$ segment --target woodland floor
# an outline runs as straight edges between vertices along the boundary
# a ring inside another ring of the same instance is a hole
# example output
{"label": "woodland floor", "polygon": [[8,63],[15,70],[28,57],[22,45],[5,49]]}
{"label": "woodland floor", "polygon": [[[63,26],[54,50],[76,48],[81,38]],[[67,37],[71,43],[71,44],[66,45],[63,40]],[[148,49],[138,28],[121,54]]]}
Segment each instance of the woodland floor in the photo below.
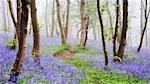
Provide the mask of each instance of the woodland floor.
{"label": "woodland floor", "polygon": [[63,60],[69,60],[73,59],[74,54],[73,50],[75,46],[76,45],[69,45],[69,48],[68,49],[58,53],[53,54],[55,55],[53,56]]}
{"label": "woodland floor", "polygon": [[[31,53],[33,41],[33,38],[29,36],[28,38],[27,36],[27,44],[26,55],[21,71],[21,73],[18,78],[17,84],[149,84],[150,80],[150,53],[150,49],[148,48],[142,48],[140,52],[136,54],[136,51],[137,47],[130,46],[126,45],[126,49],[122,63],[115,63],[113,62],[112,43],[108,42],[106,44],[109,57],[109,62],[108,69],[105,69],[104,62],[104,57],[102,47],[102,43],[98,41],[92,40],[88,40],[87,43],[87,47],[83,48],[78,45],[79,43],[78,39],[70,38],[66,42],[70,45],[61,45],[61,41],[60,38],[56,37],[52,38],[42,37],[41,40],[41,51],[40,58],[41,66],[44,68],[41,70],[38,69],[40,68],[36,65]],[[12,84],[7,81],[8,79],[8,74],[10,74],[10,69],[16,57],[17,50],[10,50],[6,45],[8,46],[9,42],[7,41],[12,38],[13,38],[13,36],[9,34],[4,34],[0,33],[0,84]]]}

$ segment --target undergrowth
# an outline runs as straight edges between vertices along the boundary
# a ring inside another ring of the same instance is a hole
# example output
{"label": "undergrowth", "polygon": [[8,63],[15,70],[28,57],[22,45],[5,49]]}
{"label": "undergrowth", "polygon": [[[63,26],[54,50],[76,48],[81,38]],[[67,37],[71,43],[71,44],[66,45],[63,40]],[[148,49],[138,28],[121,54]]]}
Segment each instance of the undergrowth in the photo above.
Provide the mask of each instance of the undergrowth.
{"label": "undergrowth", "polygon": [[64,62],[75,66],[78,68],[79,68],[83,69],[86,73],[86,78],[84,80],[80,80],[79,84],[147,84],[146,81],[142,80],[139,80],[133,77],[127,76],[119,75],[115,73],[109,73],[109,71],[105,70],[106,71],[102,70],[94,69],[94,68],[89,66],[91,62],[91,61],[82,60],[78,58],[74,58],[73,60],[68,60]]}

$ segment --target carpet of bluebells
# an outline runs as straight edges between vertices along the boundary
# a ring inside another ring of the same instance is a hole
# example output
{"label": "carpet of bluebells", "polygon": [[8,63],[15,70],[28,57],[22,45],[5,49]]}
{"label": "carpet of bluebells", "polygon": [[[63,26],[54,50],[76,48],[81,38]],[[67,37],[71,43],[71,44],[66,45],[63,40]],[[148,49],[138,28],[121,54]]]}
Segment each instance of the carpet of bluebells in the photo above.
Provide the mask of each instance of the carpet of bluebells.
{"label": "carpet of bluebells", "polygon": [[[32,41],[32,37],[27,37],[27,43],[26,56],[21,70],[21,74],[18,78],[18,83],[21,83],[25,81],[26,84],[37,84],[41,83],[54,84],[78,84],[80,80],[83,80],[86,76],[87,73],[83,70],[72,65],[68,64],[67,64],[63,61],[57,58],[52,56],[52,55],[55,50],[56,49],[48,48],[52,45],[60,45],[60,38],[56,37],[52,38],[42,37],[41,40],[41,52],[40,56],[41,56],[40,62],[41,60],[41,65],[44,69],[40,70],[35,63],[35,61],[31,54],[33,39]],[[109,63],[108,68],[109,66],[111,73],[123,74],[124,76],[128,75],[144,80],[150,79],[150,49],[146,48],[142,48],[140,52],[136,54],[136,47],[127,46],[126,49],[125,55],[122,63],[114,63],[113,61],[112,44],[108,42],[107,45],[108,52],[109,56]],[[13,50],[11,50],[7,47],[6,46],[7,40],[13,37],[11,36],[13,35],[0,33],[0,84],[3,83],[7,83],[8,78],[9,78],[8,74],[10,73],[10,69],[15,59],[17,51]],[[81,55],[77,57],[83,60],[91,61],[90,65],[89,66],[94,68],[95,69],[102,70],[104,67],[104,58],[103,54],[85,54],[81,54]],[[89,40],[87,44],[88,47],[93,49],[102,53],[102,44],[98,41]],[[70,38],[69,37],[68,42],[70,44],[78,43],[78,40]],[[50,52],[45,52],[48,51]]]}
{"label": "carpet of bluebells", "polygon": [[[37,66],[34,59],[31,55],[31,46],[29,45],[26,46],[28,47],[26,50],[26,56],[24,61],[23,66],[21,70],[21,75],[16,79],[18,79],[18,83],[23,84],[37,84],[41,83],[52,84],[78,84],[79,80],[81,80],[87,74],[81,69],[77,68],[71,65],[63,63],[61,60],[55,57],[51,56],[52,55],[46,56],[41,54],[41,65],[43,68],[42,70],[37,67]],[[5,83],[4,84],[8,82],[9,75],[10,71],[10,69],[12,65],[13,64],[16,57],[16,53],[18,53],[14,50],[10,50],[7,46],[6,48],[6,42],[8,38],[12,38],[12,36],[7,34],[3,35],[2,33],[0,36],[0,84],[3,83]],[[58,39],[50,39],[51,41],[48,40],[43,42],[42,45],[46,45],[43,43],[47,42],[47,44],[51,44],[51,42],[58,43],[60,42],[56,40]],[[27,43],[30,44],[32,44],[32,41],[29,36],[28,39],[29,39]]]}
{"label": "carpet of bluebells", "polygon": [[[127,44],[126,48],[125,55],[123,59],[123,62],[121,63],[114,63],[113,60],[113,54],[112,49],[113,45],[109,43],[107,43],[107,48],[109,55],[109,66],[112,71],[112,72],[116,72],[116,73],[125,75],[126,77],[126,75],[133,76],[139,79],[150,79],[150,51],[149,53],[150,49],[148,48],[142,48],[140,52],[138,53],[136,52],[137,48],[137,47],[128,46]],[[81,59],[93,61],[92,62],[90,65],[91,66],[97,69],[103,69],[104,65],[104,56],[99,54],[89,55],[91,54],[84,54],[80,56]],[[102,48],[98,46],[102,46],[102,44],[101,44],[97,41],[89,41],[88,46],[96,50],[102,51]],[[93,45],[93,44],[97,44],[98,45]]]}

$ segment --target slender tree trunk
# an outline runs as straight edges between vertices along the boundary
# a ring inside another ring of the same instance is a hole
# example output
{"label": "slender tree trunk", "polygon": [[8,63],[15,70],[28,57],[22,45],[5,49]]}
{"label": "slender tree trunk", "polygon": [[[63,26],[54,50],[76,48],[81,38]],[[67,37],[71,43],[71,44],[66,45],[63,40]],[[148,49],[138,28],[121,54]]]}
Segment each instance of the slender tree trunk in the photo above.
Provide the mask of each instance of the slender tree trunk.
{"label": "slender tree trunk", "polygon": [[53,0],[53,4],[52,13],[52,28],[51,33],[51,37],[53,37],[54,31],[54,26],[55,14],[55,0]]}
{"label": "slender tree trunk", "polygon": [[103,22],[100,9],[100,2],[101,1],[97,0],[97,10],[99,18],[101,29],[101,33],[103,46],[103,49],[105,57],[105,64],[107,67],[108,63],[108,57],[106,47],[104,33],[104,29]]}
{"label": "slender tree trunk", "polygon": [[15,19],[14,12],[12,6],[12,1],[11,0],[7,0],[9,5],[9,8],[12,19],[13,23],[16,29],[16,27],[17,23]]}
{"label": "slender tree trunk", "polygon": [[37,12],[36,4],[36,0],[31,0],[30,4],[31,6],[31,14],[32,22],[33,30],[34,42],[33,47],[32,54],[35,58],[35,62],[39,65],[40,65],[40,55],[39,57],[40,49],[40,34],[38,24],[37,15],[36,11]]}
{"label": "slender tree trunk", "polygon": [[14,34],[13,47],[12,45],[10,49],[16,49],[16,45],[17,35],[16,34],[17,22],[15,19],[14,11],[12,5],[12,1],[11,0],[7,0],[8,2],[10,12],[11,16],[15,29],[14,28],[15,32]]}
{"label": "slender tree trunk", "polygon": [[148,8],[148,1],[146,0],[145,3],[145,21],[144,28],[142,32],[142,36],[141,37],[139,46],[137,50],[137,52],[139,52],[142,46],[144,35],[146,30],[149,17],[150,13],[150,6],[148,10],[147,6]]}
{"label": "slender tree trunk", "polygon": [[60,5],[59,0],[56,0],[57,12],[57,19],[60,30],[61,36],[62,44],[66,44],[66,40],[63,27],[62,24],[60,14]]}
{"label": "slender tree trunk", "polygon": [[86,46],[87,37],[89,22],[89,17],[87,13],[86,5],[85,0],[81,0],[80,10],[81,22],[81,29],[80,42],[81,47],[82,46]]}
{"label": "slender tree trunk", "polygon": [[115,31],[113,41],[113,51],[115,57],[116,55],[116,42],[118,34],[118,27],[119,15],[119,0],[117,0],[116,3],[117,4],[116,9],[116,18]]}
{"label": "slender tree trunk", "polygon": [[118,52],[118,56],[122,59],[124,54],[126,42],[126,37],[128,26],[128,0],[123,0],[123,24],[122,31],[121,40]]}
{"label": "slender tree trunk", "polygon": [[[18,33],[20,37],[19,44],[19,48],[15,62],[12,67],[11,72],[12,72],[11,77],[12,80],[12,77],[15,77],[19,75],[21,67],[22,67],[22,64],[25,56],[26,44],[27,29],[28,15],[28,11],[29,13],[27,5],[28,5],[28,4],[27,0],[21,0],[22,5],[21,9],[22,9],[21,17],[20,32]],[[16,79],[14,82],[15,82],[18,80]]]}
{"label": "slender tree trunk", "polygon": [[67,0],[67,12],[66,21],[65,34],[65,38],[67,39],[68,34],[68,30],[69,20],[70,8],[70,0]]}

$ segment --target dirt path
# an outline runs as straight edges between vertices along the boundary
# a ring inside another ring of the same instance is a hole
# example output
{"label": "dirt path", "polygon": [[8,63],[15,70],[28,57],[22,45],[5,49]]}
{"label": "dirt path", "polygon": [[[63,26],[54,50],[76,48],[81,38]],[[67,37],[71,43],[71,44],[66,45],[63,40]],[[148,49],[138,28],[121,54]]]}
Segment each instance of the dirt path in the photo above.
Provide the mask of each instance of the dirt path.
{"label": "dirt path", "polygon": [[69,49],[59,53],[55,54],[54,56],[59,58],[60,59],[64,60],[68,60],[72,59],[74,54],[73,51],[73,50],[75,46],[73,45],[69,45]]}

